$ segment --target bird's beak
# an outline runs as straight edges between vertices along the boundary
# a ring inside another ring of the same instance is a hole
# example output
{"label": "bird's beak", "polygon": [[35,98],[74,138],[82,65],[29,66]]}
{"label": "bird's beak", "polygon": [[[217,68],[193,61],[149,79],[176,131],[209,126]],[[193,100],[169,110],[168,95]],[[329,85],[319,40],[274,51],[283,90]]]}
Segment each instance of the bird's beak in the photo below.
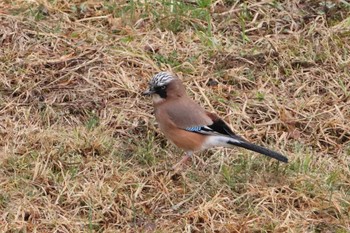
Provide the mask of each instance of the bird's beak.
{"label": "bird's beak", "polygon": [[142,93],[142,95],[147,96],[151,95],[155,93],[155,91],[151,89],[147,90]]}

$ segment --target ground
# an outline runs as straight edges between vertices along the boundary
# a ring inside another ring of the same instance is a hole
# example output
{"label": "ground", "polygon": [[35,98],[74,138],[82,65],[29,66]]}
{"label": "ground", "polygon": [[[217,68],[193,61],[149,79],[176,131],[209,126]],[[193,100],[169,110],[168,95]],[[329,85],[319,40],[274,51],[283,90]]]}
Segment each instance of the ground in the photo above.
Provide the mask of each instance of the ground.
{"label": "ground", "polygon": [[[342,233],[349,232],[350,224],[350,4],[343,0],[335,1],[287,0],[283,1],[187,0],[180,1],[172,0],[68,1],[63,0],[15,1],[3,0],[0,4],[0,232],[333,232]],[[284,164],[244,149],[214,149],[196,154],[191,163],[180,173],[174,174],[170,167],[181,159],[183,152],[168,142],[160,132],[154,119],[151,99],[141,96],[151,77],[159,71],[171,71],[184,81],[188,94],[207,109],[220,115],[236,133],[253,142],[281,152],[289,158],[289,164]]]}

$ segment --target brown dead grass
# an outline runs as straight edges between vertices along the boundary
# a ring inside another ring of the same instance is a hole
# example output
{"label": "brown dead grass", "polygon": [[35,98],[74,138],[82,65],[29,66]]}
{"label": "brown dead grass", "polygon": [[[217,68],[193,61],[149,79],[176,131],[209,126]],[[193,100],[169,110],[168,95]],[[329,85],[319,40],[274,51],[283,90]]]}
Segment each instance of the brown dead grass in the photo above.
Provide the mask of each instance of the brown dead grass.
{"label": "brown dead grass", "polygon": [[[176,33],[171,32],[178,22],[167,6],[151,0],[148,11],[136,3],[129,12],[130,2],[119,1],[114,5],[107,1],[37,1],[4,1],[0,3],[0,185],[0,232],[348,232],[350,228],[350,159],[350,80],[349,76],[350,30],[350,10],[344,1],[242,1],[213,1],[209,9],[211,32],[194,30],[209,27],[205,18],[184,13]],[[252,141],[278,150],[289,156],[290,164],[283,165],[246,151],[220,149],[196,155],[194,165],[179,175],[174,175],[168,170],[181,156],[181,152],[166,141],[155,125],[150,100],[140,97],[150,77],[160,70],[171,70],[185,81],[189,94],[208,109],[222,115],[235,131]],[[185,5],[196,7],[190,0]]]}

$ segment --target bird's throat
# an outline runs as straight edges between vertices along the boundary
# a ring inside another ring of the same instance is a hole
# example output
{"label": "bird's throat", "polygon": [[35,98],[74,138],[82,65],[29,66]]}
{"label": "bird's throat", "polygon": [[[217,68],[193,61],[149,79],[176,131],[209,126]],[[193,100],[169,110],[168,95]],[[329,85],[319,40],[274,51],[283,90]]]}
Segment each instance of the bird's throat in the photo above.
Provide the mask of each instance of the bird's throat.
{"label": "bird's throat", "polygon": [[164,100],[165,102],[165,99],[160,97],[158,94],[153,94],[152,99],[153,99],[153,103],[156,105],[162,103]]}

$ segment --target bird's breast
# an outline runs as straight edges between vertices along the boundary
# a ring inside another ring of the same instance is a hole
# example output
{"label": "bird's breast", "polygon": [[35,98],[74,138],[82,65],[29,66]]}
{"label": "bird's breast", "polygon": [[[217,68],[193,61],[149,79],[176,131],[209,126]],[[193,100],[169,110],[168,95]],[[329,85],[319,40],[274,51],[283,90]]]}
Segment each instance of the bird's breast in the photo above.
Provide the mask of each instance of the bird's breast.
{"label": "bird's breast", "polygon": [[197,151],[202,149],[203,142],[205,141],[205,136],[200,134],[187,131],[176,126],[168,116],[158,109],[155,112],[156,119],[159,125],[160,130],[161,130],[166,137],[167,138],[177,146],[182,149],[186,151]]}

